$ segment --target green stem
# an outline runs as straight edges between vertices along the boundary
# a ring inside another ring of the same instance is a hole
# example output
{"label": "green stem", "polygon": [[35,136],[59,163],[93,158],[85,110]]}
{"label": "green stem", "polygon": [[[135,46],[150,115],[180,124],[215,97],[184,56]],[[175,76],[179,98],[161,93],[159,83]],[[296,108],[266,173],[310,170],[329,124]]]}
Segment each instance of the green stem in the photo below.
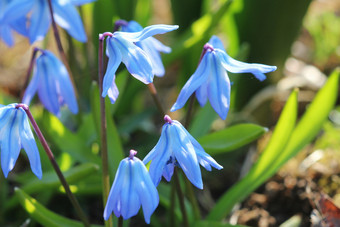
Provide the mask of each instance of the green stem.
{"label": "green stem", "polygon": [[187,213],[185,207],[185,202],[184,204],[185,198],[183,192],[181,188],[178,173],[176,167],[174,170],[174,182],[178,197],[181,211],[182,211],[183,222],[183,226],[185,227],[189,227],[189,225]]}
{"label": "green stem", "polygon": [[176,224],[175,219],[175,184],[173,184],[175,183],[171,184],[170,205],[170,218],[169,222],[171,227],[175,227],[175,222]]}
{"label": "green stem", "polygon": [[157,93],[157,91],[153,83],[151,83],[147,85],[149,90],[156,105],[159,111],[162,115],[163,117],[165,114],[165,112],[163,108]]}
{"label": "green stem", "polygon": [[[107,136],[107,125],[105,109],[105,100],[106,99],[101,96],[103,89],[103,70],[104,72],[103,63],[103,43],[105,36],[100,36],[99,40],[98,59],[98,78],[100,94],[99,93],[100,103],[100,110],[101,128],[100,132],[101,142],[101,148],[102,170],[103,193],[103,199],[104,209],[106,204],[109,194],[110,186],[110,182],[108,168],[108,159]],[[105,222],[105,226],[108,227],[113,226],[113,223],[111,215],[110,218]]]}
{"label": "green stem", "polygon": [[118,219],[118,227],[123,227],[123,218],[120,216]]}

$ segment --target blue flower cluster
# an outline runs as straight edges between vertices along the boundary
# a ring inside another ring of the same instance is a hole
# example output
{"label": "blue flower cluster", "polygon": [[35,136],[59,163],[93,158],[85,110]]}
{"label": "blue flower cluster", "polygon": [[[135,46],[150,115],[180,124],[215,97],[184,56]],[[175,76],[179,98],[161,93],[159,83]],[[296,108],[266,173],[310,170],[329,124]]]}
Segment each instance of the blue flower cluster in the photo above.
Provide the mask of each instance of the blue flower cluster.
{"label": "blue flower cluster", "polygon": [[[45,37],[51,24],[51,18],[47,0],[0,0],[0,36],[9,46],[13,45],[13,40],[9,30],[13,29],[23,35],[28,37],[31,43],[41,40]],[[74,38],[81,42],[86,42],[87,38],[85,32],[81,19],[77,11],[76,6],[95,1],[96,0],[52,0],[53,15],[55,20],[58,25],[66,30]]]}
{"label": "blue flower cluster", "polygon": [[[104,213],[104,217],[107,221],[112,210],[117,217],[121,216],[125,219],[129,218],[137,213],[142,203],[146,223],[150,222],[150,215],[155,209],[154,205],[158,203],[158,196],[146,200],[139,195],[140,190],[137,185],[146,185],[153,192],[161,180],[162,176],[169,182],[173,174],[175,166],[181,168],[191,183],[199,189],[203,189],[200,165],[209,171],[214,167],[219,170],[224,168],[213,159],[179,122],[166,115],[164,119],[165,123],[162,129],[161,137],[156,145],[143,160],[144,165],[150,163],[148,174],[143,168],[139,159],[128,157],[120,163],[109,197]],[[154,75],[164,76],[164,68],[160,56],[160,52],[168,53],[171,49],[165,46],[151,36],[157,34],[161,34],[178,28],[178,26],[158,25],[149,26],[143,29],[137,22],[131,21],[121,24],[123,32],[108,33],[107,44],[107,50],[109,61],[104,79],[102,97],[108,95],[113,104],[117,98],[118,90],[115,84],[115,73],[122,60],[131,74],[145,84],[152,83]],[[201,61],[196,71],[182,89],[176,102],[170,110],[173,111],[182,108],[189,97],[196,91],[196,96],[202,107],[209,100],[212,106],[222,119],[226,118],[230,103],[230,81],[226,71],[237,73],[251,72],[258,79],[262,81],[266,78],[265,73],[274,71],[277,67],[258,64],[249,64],[232,59],[226,52],[218,37],[213,36],[205,46]]]}
{"label": "blue flower cluster", "polygon": [[[150,224],[150,217],[157,207],[159,202],[159,196],[156,188],[160,183],[162,176],[169,182],[173,176],[175,166],[181,168],[189,181],[199,189],[203,189],[203,185],[200,165],[210,172],[213,167],[219,170],[224,168],[213,159],[179,122],[166,115],[160,138],[157,144],[142,161],[135,156],[137,152],[131,149],[129,156],[120,162],[109,196],[104,212],[104,220],[108,219],[113,212],[118,217],[127,219],[137,214],[142,205],[145,221]],[[120,23],[121,31],[107,32],[100,35],[102,41],[106,36],[106,52],[109,58],[106,72],[104,76],[102,97],[108,96],[113,104],[116,100],[119,92],[115,82],[115,74],[122,61],[130,74],[145,84],[152,83],[155,75],[159,77],[164,76],[165,72],[160,53],[170,53],[171,49],[151,36],[165,33],[178,29],[178,25],[152,25],[143,29],[136,21],[124,22]],[[276,67],[259,64],[250,64],[238,61],[230,57],[226,52],[219,37],[213,36],[205,46],[198,68],[184,86],[170,111],[175,111],[183,107],[190,96],[195,92],[199,103],[203,106],[209,101],[215,111],[222,119],[226,119],[230,104],[230,82],[227,71],[235,73],[251,73],[261,81],[267,77],[263,74],[276,70]],[[74,89],[65,66],[49,50],[41,50],[41,55],[37,58],[32,79],[24,94],[23,103],[28,105],[37,91],[41,103],[52,113],[60,117],[60,108],[66,104],[72,113],[76,114],[78,110]],[[42,175],[39,153],[24,110],[16,104],[0,107],[0,126],[1,166],[5,177],[12,170],[19,154],[20,149],[24,148],[28,156],[33,173],[40,179]],[[47,32],[51,22],[47,0],[0,0],[0,37],[9,45],[13,45],[13,40],[9,31],[14,30],[29,37],[31,43],[44,37]],[[74,6],[88,3],[94,0],[52,0],[55,20],[59,25],[67,30],[71,36],[82,42],[87,41],[82,22]],[[149,170],[144,166],[149,163]]]}

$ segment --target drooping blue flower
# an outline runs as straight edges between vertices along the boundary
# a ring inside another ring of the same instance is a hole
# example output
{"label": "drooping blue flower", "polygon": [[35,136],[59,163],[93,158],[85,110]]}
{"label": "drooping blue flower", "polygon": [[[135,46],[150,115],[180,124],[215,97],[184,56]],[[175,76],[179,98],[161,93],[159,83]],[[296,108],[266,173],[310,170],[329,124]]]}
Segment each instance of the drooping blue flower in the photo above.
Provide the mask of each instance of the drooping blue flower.
{"label": "drooping blue flower", "polygon": [[8,0],[0,0],[0,39],[4,41],[8,46],[13,46],[14,42],[12,31],[13,29],[17,32],[22,35],[27,36],[28,32],[26,26],[26,21],[24,17],[20,18],[18,18],[18,20],[11,22],[5,22],[4,13],[5,10],[10,1]]}
{"label": "drooping blue flower", "polygon": [[[160,52],[166,53],[170,53],[171,52],[171,48],[167,46],[166,46],[159,41],[153,37],[149,37],[139,42],[136,42],[136,45],[139,47],[146,53],[150,60],[152,65],[153,73],[155,75],[159,77],[160,77],[164,76],[165,72],[165,70],[162,62]],[[127,32],[138,32],[143,30],[143,27],[140,25],[135,21],[129,21],[128,23],[124,24],[122,24],[122,31]]]}
{"label": "drooping blue flower", "polygon": [[157,190],[151,179],[149,174],[143,162],[135,156],[137,152],[133,150],[130,151],[130,156],[122,160],[119,165],[113,184],[111,188],[104,212],[104,219],[107,220],[110,216],[112,212],[118,217],[122,216],[125,220],[137,214],[142,205],[145,220],[149,225],[150,221],[150,217],[157,207],[159,202],[159,198]]}
{"label": "drooping blue flower", "polygon": [[263,81],[267,77],[263,74],[266,73],[271,72],[276,70],[276,66],[271,66],[260,64],[251,64],[238,61],[230,57],[226,52],[221,41],[218,37],[213,36],[204,47],[205,51],[206,51],[197,69],[184,86],[181,91],[174,105],[172,106],[171,111],[175,111],[183,107],[190,96],[195,92],[197,99],[201,106],[204,106],[209,98],[210,103],[213,108],[223,120],[226,119],[230,103],[230,81],[226,71],[234,73],[252,73],[258,80]]}
{"label": "drooping blue flower", "polygon": [[[29,26],[28,29],[28,36],[31,43],[41,40],[44,38],[50,26],[51,22],[51,18],[50,14],[47,0],[12,0],[6,8],[4,12],[4,23],[11,23],[16,21],[22,18],[27,18]],[[76,39],[81,42],[86,42],[87,38],[85,32],[81,19],[75,6],[87,3],[94,1],[95,0],[52,0],[52,4],[53,12],[55,20],[58,25],[66,30],[70,35]],[[22,26],[26,26],[26,23],[22,25]]]}
{"label": "drooping blue flower", "polygon": [[19,155],[21,148],[25,150],[29,160],[32,172],[41,180],[42,174],[41,165],[39,152],[33,135],[29,124],[27,115],[25,111],[20,107],[16,109],[16,103],[5,106],[0,105],[0,134],[1,156],[1,167],[4,175],[7,179],[8,174],[13,168]]}
{"label": "drooping blue flower", "polygon": [[210,155],[206,153],[202,147],[189,133],[181,124],[180,122],[173,120],[167,115],[163,118],[166,122],[163,126],[160,139],[156,145],[143,160],[144,164],[146,164],[151,161],[149,172],[152,180],[156,186],[159,184],[162,176],[168,181],[170,181],[174,170],[175,165],[178,165],[183,171],[189,180],[199,189],[203,189],[203,185],[200,168],[199,164],[209,171],[211,171],[211,166],[219,170],[224,168],[216,162]]}
{"label": "drooping blue flower", "polygon": [[[106,41],[106,45],[107,51],[109,58],[108,65],[104,76],[102,97],[108,95],[112,103],[114,103],[118,95],[118,89],[115,90],[115,73],[117,69],[121,62],[123,62],[132,76],[146,84],[152,83],[154,75],[152,65],[150,58],[145,51],[135,44],[142,41],[152,36],[158,34],[162,34],[176,29],[179,27],[176,25],[153,25],[145,28],[141,31],[137,32],[125,32],[117,31],[113,33],[104,33],[108,36]],[[112,92],[114,96],[109,95],[108,93],[110,89],[116,92]]]}
{"label": "drooping blue flower", "polygon": [[45,107],[48,110],[56,116],[60,116],[60,108],[65,104],[67,105],[71,112],[75,114],[78,113],[78,107],[76,98],[75,93],[66,68],[58,58],[51,52],[47,50],[41,50],[42,54],[36,59],[36,63],[33,74],[32,78],[24,94],[23,101],[27,106],[37,91],[41,102]]}

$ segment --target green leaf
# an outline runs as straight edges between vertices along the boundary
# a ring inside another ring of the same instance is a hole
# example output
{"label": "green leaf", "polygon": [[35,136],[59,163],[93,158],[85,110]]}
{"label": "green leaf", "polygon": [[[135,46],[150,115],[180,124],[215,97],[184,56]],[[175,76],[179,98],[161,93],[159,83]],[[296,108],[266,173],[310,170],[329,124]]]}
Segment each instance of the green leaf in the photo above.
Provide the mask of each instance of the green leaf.
{"label": "green leaf", "polygon": [[163,57],[163,61],[166,65],[176,59],[185,54],[192,48],[196,45],[209,40],[212,31],[216,26],[219,22],[223,16],[228,10],[230,6],[233,1],[231,0],[224,0],[220,7],[219,7],[217,11],[207,13],[192,24],[190,28],[185,31],[182,36],[178,38],[173,49],[172,53]]}
{"label": "green leaf", "polygon": [[[19,199],[20,203],[22,206],[33,219],[43,226],[56,227],[81,227],[84,225],[81,222],[66,218],[49,210],[46,208],[33,198],[31,197],[22,190],[18,188],[15,188],[15,194]],[[95,227],[99,227],[99,225],[92,225]]]}
{"label": "green leaf", "polygon": [[83,163],[86,162],[94,162],[98,164],[100,163],[99,157],[95,155],[91,152],[90,147],[86,145],[86,142],[84,142],[82,137],[77,135],[77,134],[72,132],[62,124],[58,118],[53,115],[49,113],[45,112],[42,123],[43,128],[43,132],[48,139],[48,141],[53,143],[63,152],[70,154],[75,160]]}
{"label": "green leaf", "polygon": [[296,118],[297,114],[297,102],[298,104],[297,95],[298,91],[294,91],[290,96],[281,114],[279,121],[271,139],[266,149],[261,156],[258,161],[244,178],[235,185],[222,196],[218,201],[215,206],[211,211],[208,216],[208,220],[220,220],[227,215],[235,204],[245,198],[255,189],[261,184],[263,183],[258,180],[262,173],[273,164],[272,162],[275,158],[282,150],[286,145],[290,137],[292,131],[295,125]]}
{"label": "green leaf", "polygon": [[[40,180],[36,179],[26,184],[22,187],[25,192],[29,194],[41,192],[47,190],[55,190],[62,187],[58,177],[54,171],[43,173],[43,178]],[[99,166],[95,164],[91,163],[87,163],[75,167],[64,173],[63,173],[66,180],[69,184],[73,184],[87,178],[92,174],[98,172]],[[17,202],[17,197],[12,197],[6,204],[6,209],[13,207]],[[71,189],[75,194],[77,191],[77,185],[72,185]]]}
{"label": "green leaf", "polygon": [[338,94],[339,79],[340,73],[340,68],[337,68],[330,76],[326,83],[323,87],[317,94],[313,101],[309,106],[306,112],[301,119],[293,132],[291,139],[288,144],[282,155],[278,161],[279,163],[275,170],[279,168],[286,162],[297,154],[306,145],[312,141],[321,129],[330,112],[333,108],[336,102]]}
{"label": "green leaf", "polygon": [[198,138],[207,134],[211,128],[211,125],[213,122],[217,117],[217,115],[213,108],[208,104],[198,110],[191,124],[190,125],[189,131],[192,136],[196,138]]}
{"label": "green leaf", "polygon": [[210,155],[214,155],[234,150],[247,144],[255,140],[264,134],[267,130],[267,129],[257,125],[253,124],[239,124],[217,132],[215,132],[200,138],[198,141],[202,146]]}
{"label": "green leaf", "polygon": [[211,221],[203,220],[202,221],[198,221],[193,224],[192,226],[195,227],[247,227],[243,225],[234,225],[227,223],[223,223],[215,221]]}

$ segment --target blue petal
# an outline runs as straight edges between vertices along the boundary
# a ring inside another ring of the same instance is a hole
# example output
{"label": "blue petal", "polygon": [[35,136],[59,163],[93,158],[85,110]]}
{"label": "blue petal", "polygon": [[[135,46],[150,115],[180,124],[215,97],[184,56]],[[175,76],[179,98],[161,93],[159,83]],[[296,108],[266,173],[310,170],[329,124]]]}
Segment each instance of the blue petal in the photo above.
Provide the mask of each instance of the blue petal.
{"label": "blue petal", "polygon": [[20,135],[22,146],[26,152],[27,156],[29,160],[32,171],[40,180],[42,177],[42,172],[40,158],[39,152],[33,135],[29,124],[27,116],[24,110],[20,108],[19,111],[22,112],[23,116],[21,125],[20,130]]}
{"label": "blue petal", "polygon": [[147,38],[154,35],[158,34],[162,34],[178,29],[179,26],[177,25],[166,25],[161,24],[157,25],[153,25],[146,27],[141,31],[137,32],[115,32],[114,35],[116,37],[121,37],[127,39],[132,42],[138,42]]}
{"label": "blue petal", "polygon": [[59,106],[59,99],[58,94],[56,88],[55,80],[53,77],[53,75],[49,75],[49,71],[48,67],[50,66],[49,58],[43,54],[36,59],[36,74],[37,72],[39,79],[40,77],[40,82],[38,86],[38,93],[40,100],[45,107],[45,108],[51,112],[55,115],[58,115],[60,107]]}
{"label": "blue petal", "polygon": [[66,104],[70,110],[73,114],[77,114],[78,112],[78,106],[74,89],[69,76],[66,68],[61,61],[57,58],[55,56],[52,52],[48,51],[45,51],[45,54],[47,58],[48,56],[47,67],[48,75],[53,78],[56,84],[54,85],[57,87],[57,91],[59,94],[59,104],[61,103],[60,99],[62,99]]}
{"label": "blue petal", "polygon": [[135,21],[131,20],[133,21],[129,21],[127,25],[124,25],[121,27],[123,32],[138,32],[143,30],[143,28],[140,24]]}
{"label": "blue petal", "polygon": [[70,3],[76,6],[78,6],[89,3],[96,1],[97,0],[70,0]]}
{"label": "blue petal", "polygon": [[220,117],[224,120],[226,119],[230,104],[230,82],[227,73],[219,61],[218,57],[213,52],[212,73],[211,77],[213,77],[213,78],[209,80],[208,91],[208,97],[211,104],[214,110],[218,113]]}
{"label": "blue petal", "polygon": [[140,200],[142,205],[145,220],[147,224],[149,224],[152,213],[154,212],[157,207],[159,203],[159,198],[157,190],[149,175],[146,168],[142,162],[138,159],[137,160],[135,164],[133,176],[134,175],[136,176],[135,181],[135,186]]}
{"label": "blue petal", "polygon": [[219,170],[224,168],[216,162],[210,155],[206,153],[202,147],[197,141],[194,137],[192,137],[190,133],[183,127],[183,129],[187,134],[189,138],[195,149],[195,150],[199,163],[205,168],[209,171],[211,171],[211,169],[210,165]]}
{"label": "blue petal", "polygon": [[208,83],[203,83],[196,91],[196,97],[200,105],[203,107],[206,103],[208,99]]}
{"label": "blue petal", "polygon": [[[153,80],[153,76],[151,63],[148,57],[143,50],[135,45],[131,42],[128,41],[121,37],[114,37],[115,43],[118,47],[119,48],[122,55],[122,60],[125,65],[132,76],[144,83],[147,84],[151,83]],[[110,55],[111,57],[111,53],[109,53]]]}
{"label": "blue petal", "polygon": [[114,82],[114,79],[116,71],[122,60],[122,55],[120,50],[117,46],[117,43],[114,38],[109,37],[107,38],[106,47],[109,55],[109,59],[105,75],[104,74],[103,84],[103,88],[102,97],[104,97],[108,94],[108,90],[112,87],[112,83]]}
{"label": "blue petal", "polygon": [[255,77],[261,81],[263,81],[267,77],[263,74],[266,73],[271,72],[276,70],[277,68],[276,66],[272,66],[260,64],[250,63],[246,63],[239,61],[236,60],[232,58],[224,52],[219,50],[215,50],[223,66],[226,70],[231,72],[234,73],[251,73],[255,75]]}
{"label": "blue petal", "polygon": [[34,5],[32,12],[31,19],[30,17],[29,37],[30,43],[34,43],[36,41],[42,40],[45,36],[49,28],[51,23],[51,19],[48,7],[48,5],[47,1],[45,1],[39,0],[39,3]]}
{"label": "blue petal", "polygon": [[173,145],[177,148],[173,151],[178,162],[183,171],[189,180],[199,189],[203,189],[203,185],[201,173],[195,150],[187,135],[187,133],[183,130],[183,126],[179,122],[174,120],[172,124],[171,131],[171,135],[175,145]]}
{"label": "blue petal", "polygon": [[117,170],[114,181],[109,194],[107,202],[105,207],[103,216],[105,220],[108,220],[113,211],[114,211],[116,216],[119,217],[121,214],[120,207],[121,209],[121,204],[118,205],[120,192],[124,187],[124,182],[126,178],[126,174],[128,166],[128,163],[126,159],[125,159],[120,162],[120,163]]}
{"label": "blue petal", "polygon": [[154,47],[157,51],[165,53],[169,53],[171,52],[171,48],[165,45],[156,39],[152,37],[150,37],[146,40],[151,40]]}
{"label": "blue petal", "polygon": [[170,163],[168,163],[166,164],[163,169],[163,173],[162,174],[165,179],[166,179],[169,183],[171,179],[174,172],[174,168],[175,166],[174,162],[176,161],[175,156],[172,154],[170,158],[170,159],[174,161]]}
{"label": "blue petal", "polygon": [[124,182],[124,189],[120,191],[121,201],[121,213],[124,219],[127,219],[137,214],[140,208],[141,203],[138,196],[136,188],[136,182],[140,179],[136,179],[137,176],[134,175],[135,161],[134,161],[129,158],[128,159],[128,166],[125,179]]}
{"label": "blue petal", "polygon": [[118,97],[119,93],[118,87],[117,86],[115,82],[115,76],[114,76],[111,87],[109,89],[107,94],[112,104],[114,104],[116,101]]}
{"label": "blue petal", "polygon": [[149,169],[149,173],[151,178],[155,185],[156,186],[158,185],[160,181],[166,164],[170,158],[172,154],[172,146],[168,133],[170,125],[169,124],[165,124],[162,129],[161,137],[156,145],[148,154],[143,160],[143,164],[147,164],[150,160],[151,162]]}
{"label": "blue petal", "polygon": [[21,147],[21,144],[19,132],[19,122],[20,124],[23,116],[24,115],[15,109],[13,109],[11,113],[11,117],[4,128],[1,132],[1,166],[5,177],[7,178],[9,172],[12,170],[19,155]]}
{"label": "blue petal", "polygon": [[2,106],[0,109],[0,144],[1,142],[1,136],[4,131],[8,129],[5,127],[8,123],[9,122],[12,115],[12,112],[14,107],[12,107],[9,105],[5,106]]}
{"label": "blue petal", "polygon": [[39,77],[40,74],[37,73],[37,69],[35,67],[32,78],[28,86],[25,91],[22,102],[23,103],[27,105],[29,105],[36,92],[38,88],[39,83],[41,79]]}
{"label": "blue petal", "polygon": [[212,53],[208,51],[207,51],[200,63],[197,69],[194,73],[186,83],[182,89],[175,103],[172,107],[170,111],[172,112],[177,110],[183,107],[188,99],[202,84],[207,82],[211,69],[211,63]]}
{"label": "blue petal", "polygon": [[20,18],[12,22],[10,22],[11,27],[17,32],[22,35],[28,37],[28,29],[26,24],[27,20],[26,17],[21,17],[23,18]]}
{"label": "blue petal", "polygon": [[76,39],[81,42],[86,42],[87,40],[86,34],[84,29],[83,24],[77,10],[76,9],[71,3],[67,2],[64,0],[56,0],[51,2],[53,3],[54,16],[56,23],[63,28],[68,31],[69,34]]}
{"label": "blue petal", "polygon": [[4,22],[9,23],[18,19],[26,16],[32,8],[35,3],[37,5],[35,0],[12,0],[6,7],[6,8],[3,13],[3,18]]}
{"label": "blue petal", "polygon": [[152,37],[139,42],[135,44],[140,47],[146,54],[149,58],[151,62],[153,74],[160,77],[164,76],[165,72],[165,71],[161,58],[160,54],[156,48],[154,46],[152,40],[150,40]]}
{"label": "blue petal", "polygon": [[208,43],[213,46],[214,49],[216,49],[216,48],[221,50],[225,52],[226,52],[223,45],[222,41],[216,36],[212,36],[209,41]]}
{"label": "blue petal", "polygon": [[0,37],[6,44],[6,45],[10,47],[14,45],[14,40],[12,34],[12,32],[9,26],[5,25],[1,25],[0,30]]}

